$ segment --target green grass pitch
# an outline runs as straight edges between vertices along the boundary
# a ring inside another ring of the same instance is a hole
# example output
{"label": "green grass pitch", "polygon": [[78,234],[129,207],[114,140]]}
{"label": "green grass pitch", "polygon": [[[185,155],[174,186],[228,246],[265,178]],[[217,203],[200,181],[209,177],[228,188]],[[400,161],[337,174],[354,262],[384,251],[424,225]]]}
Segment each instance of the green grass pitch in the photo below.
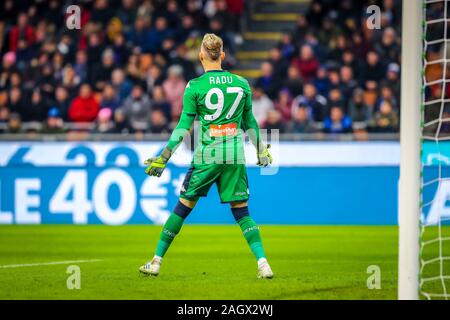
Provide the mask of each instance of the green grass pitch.
{"label": "green grass pitch", "polygon": [[[0,226],[0,299],[396,299],[397,282],[397,227],[323,226],[261,226],[266,253],[275,273],[275,279],[265,280],[256,278],[256,263],[237,226],[185,225],[166,256],[159,277],[141,276],[136,269],[151,257],[161,229],[159,226],[45,226]],[[76,263],[81,269],[81,290],[67,290],[68,264],[4,267],[8,265],[41,263],[90,259],[101,259],[96,262]],[[375,264],[381,268],[381,290],[371,290],[367,289],[367,267]]]}

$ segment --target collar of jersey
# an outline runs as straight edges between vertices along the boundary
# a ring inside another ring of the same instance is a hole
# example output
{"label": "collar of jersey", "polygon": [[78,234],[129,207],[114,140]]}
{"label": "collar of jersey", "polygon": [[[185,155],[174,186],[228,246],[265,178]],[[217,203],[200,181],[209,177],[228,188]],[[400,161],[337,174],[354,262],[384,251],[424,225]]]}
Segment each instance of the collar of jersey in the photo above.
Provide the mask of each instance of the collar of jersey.
{"label": "collar of jersey", "polygon": [[206,73],[215,72],[226,72],[226,70],[220,69],[216,70],[210,70],[206,71]]}

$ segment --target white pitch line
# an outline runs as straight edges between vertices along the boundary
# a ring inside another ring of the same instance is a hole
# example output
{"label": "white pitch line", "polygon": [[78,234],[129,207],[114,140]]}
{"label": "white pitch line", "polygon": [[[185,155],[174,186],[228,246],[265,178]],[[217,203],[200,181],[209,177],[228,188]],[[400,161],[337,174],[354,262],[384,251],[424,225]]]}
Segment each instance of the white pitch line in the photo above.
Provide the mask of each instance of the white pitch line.
{"label": "white pitch line", "polygon": [[0,269],[12,268],[29,267],[39,266],[58,265],[65,264],[80,263],[99,262],[104,260],[98,259],[92,259],[90,260],[79,260],[63,261],[47,262],[39,263],[21,264],[1,265],[0,264]]}

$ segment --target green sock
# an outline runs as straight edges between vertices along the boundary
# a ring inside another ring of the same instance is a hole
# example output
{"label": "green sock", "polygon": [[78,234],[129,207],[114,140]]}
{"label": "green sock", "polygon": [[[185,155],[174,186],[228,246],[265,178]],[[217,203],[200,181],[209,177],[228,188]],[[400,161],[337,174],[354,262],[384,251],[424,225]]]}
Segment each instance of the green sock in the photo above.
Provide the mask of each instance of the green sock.
{"label": "green sock", "polygon": [[249,215],[240,219],[238,223],[242,231],[244,236],[252,251],[257,260],[265,257],[264,249],[263,249],[261,237],[258,226],[255,222]]}
{"label": "green sock", "polygon": [[175,237],[179,232],[185,220],[176,214],[172,213],[164,225],[163,229],[160,235],[160,238],[158,242],[155,255],[158,256],[163,257],[170,246],[172,242]]}

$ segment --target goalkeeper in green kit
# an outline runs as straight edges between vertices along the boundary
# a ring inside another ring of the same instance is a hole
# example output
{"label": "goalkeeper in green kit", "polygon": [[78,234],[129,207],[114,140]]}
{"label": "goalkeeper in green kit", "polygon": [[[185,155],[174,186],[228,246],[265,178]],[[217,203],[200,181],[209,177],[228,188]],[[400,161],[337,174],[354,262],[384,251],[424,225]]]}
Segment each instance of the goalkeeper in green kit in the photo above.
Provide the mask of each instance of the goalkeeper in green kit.
{"label": "goalkeeper in green kit", "polygon": [[140,272],[152,275],[158,275],[165,254],[175,237],[179,233],[184,221],[195,206],[200,196],[206,196],[212,184],[217,184],[221,202],[230,204],[232,213],[257,261],[259,278],[273,278],[273,273],[266,259],[258,226],[250,216],[247,203],[249,195],[241,125],[246,131],[257,151],[258,165],[265,167],[272,163],[272,158],[266,145],[261,141],[259,128],[252,112],[252,103],[251,90],[247,81],[238,75],[222,70],[221,64],[225,57],[222,39],[213,34],[205,34],[198,57],[205,71],[203,75],[190,81],[186,87],[183,100],[183,110],[178,124],[171,136],[167,145],[159,156],[146,160],[146,174],[159,177],[173,153],[191,127],[197,115],[201,125],[200,142],[194,153],[193,161],[181,188],[180,199],[164,226],[153,259],[139,268]]}

